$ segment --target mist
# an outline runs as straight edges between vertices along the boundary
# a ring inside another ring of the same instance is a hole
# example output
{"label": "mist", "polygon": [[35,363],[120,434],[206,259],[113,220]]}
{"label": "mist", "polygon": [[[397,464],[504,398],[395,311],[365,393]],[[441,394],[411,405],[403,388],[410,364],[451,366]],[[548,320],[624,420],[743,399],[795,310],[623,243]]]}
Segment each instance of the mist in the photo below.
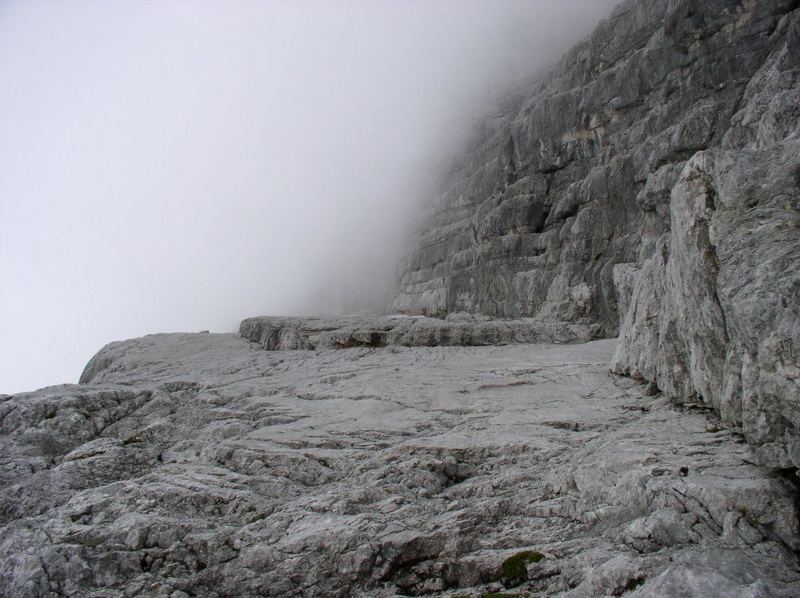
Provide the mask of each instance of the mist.
{"label": "mist", "polygon": [[76,380],[87,360],[107,342],[161,331],[235,331],[241,318],[257,315],[313,315],[384,306],[390,295],[397,262],[408,241],[409,221],[429,198],[432,177],[455,142],[487,104],[559,56],[609,13],[616,0],[476,1],[472,0],[247,2],[243,1],[0,1],[0,249],[0,392],[10,393]]}

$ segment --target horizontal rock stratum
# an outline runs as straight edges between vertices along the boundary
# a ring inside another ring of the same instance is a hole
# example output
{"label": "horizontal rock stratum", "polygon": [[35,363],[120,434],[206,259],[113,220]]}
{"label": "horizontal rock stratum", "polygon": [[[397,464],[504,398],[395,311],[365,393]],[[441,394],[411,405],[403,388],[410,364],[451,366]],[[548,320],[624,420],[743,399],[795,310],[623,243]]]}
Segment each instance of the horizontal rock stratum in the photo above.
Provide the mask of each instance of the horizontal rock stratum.
{"label": "horizontal rock stratum", "polygon": [[602,328],[598,325],[588,325],[541,321],[533,319],[501,320],[464,314],[450,314],[446,320],[433,318],[396,316],[374,317],[355,316],[334,318],[292,318],[266,317],[248,318],[240,324],[240,336],[258,343],[267,350],[281,350],[364,347],[407,346],[483,346],[540,342],[563,343],[585,342],[602,337]]}

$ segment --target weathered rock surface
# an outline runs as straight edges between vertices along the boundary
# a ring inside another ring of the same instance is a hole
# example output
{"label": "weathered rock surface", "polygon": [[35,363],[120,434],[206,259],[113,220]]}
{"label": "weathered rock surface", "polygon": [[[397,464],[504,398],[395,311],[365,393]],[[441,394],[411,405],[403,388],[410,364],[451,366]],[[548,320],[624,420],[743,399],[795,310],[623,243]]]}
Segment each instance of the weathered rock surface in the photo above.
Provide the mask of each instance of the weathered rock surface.
{"label": "weathered rock surface", "polygon": [[654,381],[664,392],[688,401],[702,401],[719,411],[724,422],[754,444],[759,460],[774,467],[797,467],[800,463],[800,228],[800,195],[796,188],[800,164],[800,139],[758,150],[702,153],[692,158],[671,194],[671,233],[660,241],[656,255],[645,262],[639,274],[621,284],[631,290],[631,304],[623,321],[621,341],[614,360],[615,371]]}
{"label": "weathered rock surface", "polygon": [[[602,337],[602,327],[596,324],[592,325],[555,322],[543,322],[529,318],[510,320],[501,320],[461,313],[449,315],[447,319],[399,316],[368,317],[352,316],[333,318],[305,318],[259,317],[245,319],[240,326],[240,335],[259,344],[267,350],[285,350],[364,347],[406,346],[479,346],[542,342],[557,343],[587,342]],[[90,362],[89,371],[94,366]]]}
{"label": "weathered rock surface", "polygon": [[542,79],[498,109],[443,180],[441,194],[421,230],[420,241],[408,259],[394,308],[404,313],[442,316],[452,311],[601,325],[608,336],[616,336],[620,314],[623,326],[614,370],[649,380],[665,392],[684,401],[701,401],[719,411],[725,423],[755,445],[760,462],[780,468],[800,465],[800,119],[800,3],[796,0],[632,0],[622,3],[586,42],[576,47]]}
{"label": "weathered rock surface", "polygon": [[55,387],[4,398],[0,404],[1,479],[0,594],[7,596],[381,596],[429,594],[478,597],[502,589],[502,562],[526,549],[544,558],[523,564],[517,590],[568,596],[767,596],[799,595],[797,495],[791,481],[755,465],[751,450],[702,411],[674,405],[630,379],[607,371],[615,340],[576,345],[515,345],[503,347],[398,347],[308,351],[269,351],[234,335],[157,335],[110,345],[95,358],[91,384]]}
{"label": "weathered rock surface", "polygon": [[639,266],[621,266],[617,283],[630,303],[622,322],[620,345],[614,360],[614,370],[655,382],[664,392],[687,401],[702,401],[718,411],[726,425],[742,433],[755,447],[760,462],[779,468],[800,466],[800,117],[800,15],[797,10],[780,22],[772,36],[783,40],[751,80],[721,148],[699,152],[688,161],[671,190],[669,204],[670,230],[657,240],[655,253]]}
{"label": "weathered rock surface", "polygon": [[442,184],[442,191],[422,229],[419,242],[408,260],[394,307],[400,312],[442,316],[454,311],[467,311],[503,317],[538,317],[545,320],[602,323],[611,337],[617,333],[617,305],[612,266],[650,256],[657,238],[669,228],[669,194],[688,159],[698,151],[720,146],[741,147],[758,138],[762,144],[783,138],[798,123],[796,82],[797,0],[718,0],[702,2],[679,0],[631,0],[621,4],[587,41],[573,49],[542,79],[505,106],[477,132],[471,146],[452,165]]}

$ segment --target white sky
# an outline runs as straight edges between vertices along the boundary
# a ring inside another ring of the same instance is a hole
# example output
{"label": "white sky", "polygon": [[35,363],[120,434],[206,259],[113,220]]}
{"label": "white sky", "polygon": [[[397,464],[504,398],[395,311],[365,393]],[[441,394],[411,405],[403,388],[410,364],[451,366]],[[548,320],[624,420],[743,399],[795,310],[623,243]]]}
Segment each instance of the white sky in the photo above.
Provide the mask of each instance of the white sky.
{"label": "white sky", "polygon": [[18,392],[56,383],[76,381],[86,361],[106,342],[159,331],[234,331],[243,317],[265,314],[306,314],[339,309],[339,298],[353,295],[366,303],[390,283],[411,212],[423,201],[426,178],[465,123],[513,80],[558,57],[608,13],[615,0],[432,0],[292,1],[0,0],[0,393]]}

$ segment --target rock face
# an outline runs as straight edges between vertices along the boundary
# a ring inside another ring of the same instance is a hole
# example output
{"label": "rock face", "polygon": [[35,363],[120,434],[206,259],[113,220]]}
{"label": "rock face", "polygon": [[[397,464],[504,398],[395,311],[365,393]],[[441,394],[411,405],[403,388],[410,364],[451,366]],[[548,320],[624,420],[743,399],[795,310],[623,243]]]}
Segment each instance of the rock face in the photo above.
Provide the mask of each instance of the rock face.
{"label": "rock face", "polygon": [[800,548],[794,486],[785,478],[753,464],[750,449],[701,410],[681,408],[629,378],[611,375],[606,367],[616,344],[613,340],[574,345],[517,345],[501,347],[397,347],[307,351],[269,351],[234,335],[154,335],[110,345],[97,355],[87,384],[56,387],[4,398],[0,404],[0,593],[4,596],[364,596],[429,595],[482,597],[503,588],[565,596],[798,596],[800,576],[794,551]]}
{"label": "rock face", "polygon": [[762,146],[787,137],[796,123],[797,0],[716,1],[636,0],[622,3],[585,43],[579,45],[520,99],[507,105],[478,132],[470,148],[454,163],[442,184],[442,192],[421,233],[419,243],[408,260],[394,307],[400,312],[441,316],[459,310],[504,317],[536,317],[546,320],[603,323],[612,337],[617,331],[617,305],[612,266],[650,257],[658,237],[669,229],[669,194],[689,159],[698,151],[716,147],[743,147],[757,139]]}
{"label": "rock face", "polygon": [[781,468],[800,466],[800,254],[800,196],[796,188],[800,165],[800,139],[754,150],[705,152],[691,158],[671,194],[671,232],[659,241],[658,250],[624,286],[630,289],[631,297],[614,363],[615,371],[654,381],[664,392],[688,401],[701,401],[716,409],[727,426],[742,433],[754,446],[761,462]]}
{"label": "rock face", "polygon": [[756,445],[759,460],[775,468],[800,465],[800,296],[798,272],[800,263],[800,13],[798,0],[631,0],[620,5],[586,42],[576,47],[542,79],[507,103],[486,123],[443,180],[441,194],[421,230],[419,243],[408,259],[394,306],[399,312],[441,316],[454,311],[603,326],[606,336],[615,336],[622,321],[620,348],[614,360],[614,370],[648,380],[670,395],[687,402],[700,401],[718,410],[726,424]]}

